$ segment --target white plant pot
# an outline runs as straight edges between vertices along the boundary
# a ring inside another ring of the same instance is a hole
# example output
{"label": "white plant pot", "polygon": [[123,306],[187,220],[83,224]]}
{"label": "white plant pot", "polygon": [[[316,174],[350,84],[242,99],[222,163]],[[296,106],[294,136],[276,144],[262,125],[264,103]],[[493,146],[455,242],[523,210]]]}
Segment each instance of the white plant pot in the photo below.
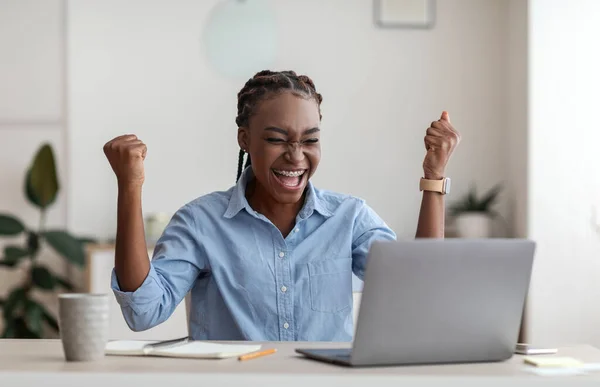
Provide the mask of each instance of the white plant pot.
{"label": "white plant pot", "polygon": [[491,218],[487,213],[468,212],[457,216],[455,219],[456,231],[458,237],[463,238],[489,238],[491,235]]}

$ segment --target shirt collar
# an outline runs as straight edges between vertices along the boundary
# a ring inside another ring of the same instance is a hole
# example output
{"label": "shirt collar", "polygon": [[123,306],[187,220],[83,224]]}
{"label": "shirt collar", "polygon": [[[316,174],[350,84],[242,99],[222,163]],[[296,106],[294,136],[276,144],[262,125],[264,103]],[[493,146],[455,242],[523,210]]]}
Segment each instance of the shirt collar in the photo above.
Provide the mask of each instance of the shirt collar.
{"label": "shirt collar", "polygon": [[[254,176],[251,165],[243,171],[243,172],[235,186],[232,188],[232,192],[227,209],[224,214],[224,217],[228,218],[232,218],[239,213],[242,209],[246,209],[247,213],[253,214],[254,212],[250,206],[245,196],[246,186]],[[299,213],[300,218],[305,219],[311,216],[314,211],[316,211],[326,217],[330,217],[334,214],[327,208],[326,204],[310,180],[308,181],[307,188],[307,192],[304,205]]]}

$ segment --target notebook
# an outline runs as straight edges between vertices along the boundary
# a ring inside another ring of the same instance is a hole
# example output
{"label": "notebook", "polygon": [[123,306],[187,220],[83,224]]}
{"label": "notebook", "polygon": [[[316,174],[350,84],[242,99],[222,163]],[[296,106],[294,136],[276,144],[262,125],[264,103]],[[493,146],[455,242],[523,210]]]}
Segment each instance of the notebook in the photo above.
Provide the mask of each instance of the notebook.
{"label": "notebook", "polygon": [[570,357],[557,357],[553,356],[545,357],[525,356],[523,359],[525,363],[538,367],[580,367],[584,365],[584,363],[577,359]]}
{"label": "notebook", "polygon": [[124,356],[155,356],[181,358],[212,359],[220,359],[240,356],[249,353],[257,351],[261,348],[261,345],[230,344],[212,343],[212,342],[188,340],[187,338],[173,340],[163,341],[123,340],[108,341],[105,350],[105,355]]}

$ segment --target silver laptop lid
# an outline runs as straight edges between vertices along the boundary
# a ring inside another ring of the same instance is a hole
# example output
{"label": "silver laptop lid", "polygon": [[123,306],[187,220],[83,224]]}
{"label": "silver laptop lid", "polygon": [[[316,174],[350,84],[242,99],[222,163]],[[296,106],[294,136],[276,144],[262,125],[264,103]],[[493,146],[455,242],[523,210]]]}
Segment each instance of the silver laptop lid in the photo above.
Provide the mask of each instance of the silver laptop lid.
{"label": "silver laptop lid", "polygon": [[490,361],[504,360],[512,356],[517,342],[524,305],[531,275],[535,246],[533,241],[514,239],[484,239],[480,240],[458,239],[418,239],[404,242],[374,242],[369,253],[351,360],[355,365],[382,364],[409,364]]}

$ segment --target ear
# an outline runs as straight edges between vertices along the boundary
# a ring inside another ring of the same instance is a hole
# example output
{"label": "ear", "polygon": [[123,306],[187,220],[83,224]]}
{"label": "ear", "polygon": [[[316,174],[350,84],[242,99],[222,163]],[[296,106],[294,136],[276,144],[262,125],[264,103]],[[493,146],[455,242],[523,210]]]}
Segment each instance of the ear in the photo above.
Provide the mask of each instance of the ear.
{"label": "ear", "polygon": [[238,134],[237,139],[238,137],[238,143],[241,149],[247,152],[248,152],[249,148],[249,131],[247,127],[242,127],[238,128]]}

